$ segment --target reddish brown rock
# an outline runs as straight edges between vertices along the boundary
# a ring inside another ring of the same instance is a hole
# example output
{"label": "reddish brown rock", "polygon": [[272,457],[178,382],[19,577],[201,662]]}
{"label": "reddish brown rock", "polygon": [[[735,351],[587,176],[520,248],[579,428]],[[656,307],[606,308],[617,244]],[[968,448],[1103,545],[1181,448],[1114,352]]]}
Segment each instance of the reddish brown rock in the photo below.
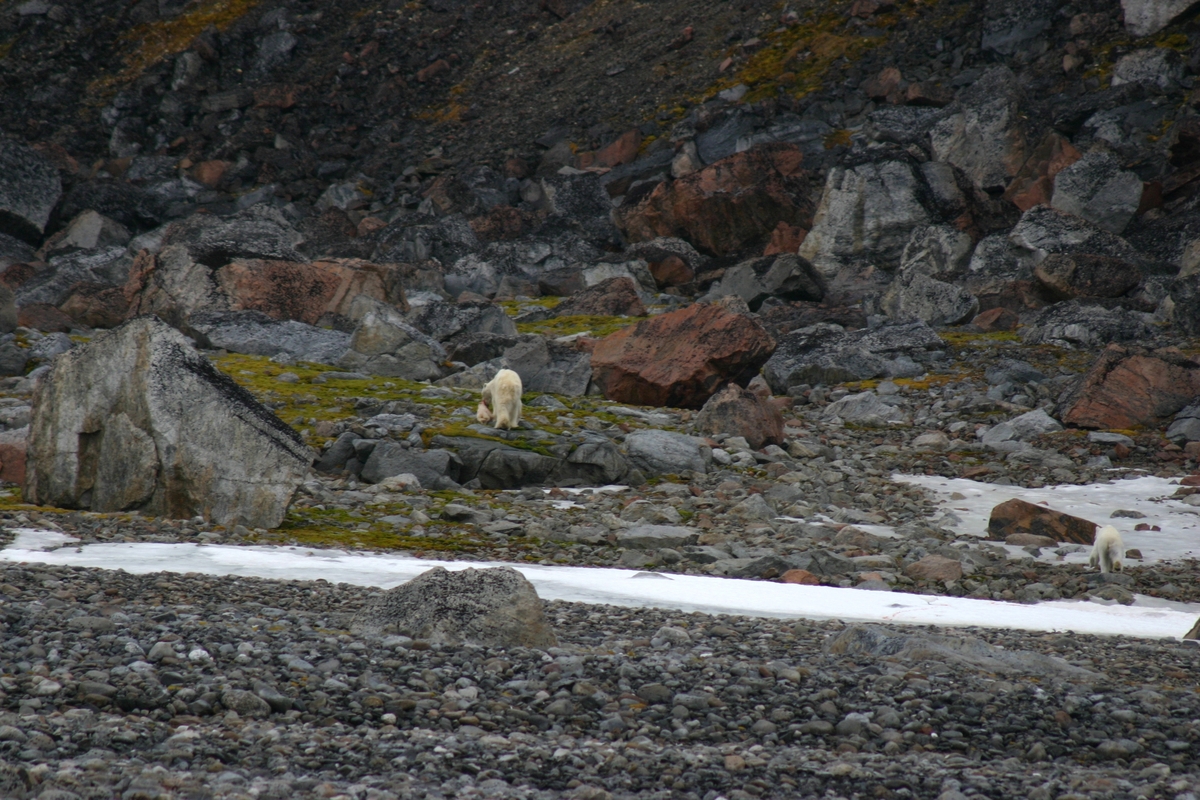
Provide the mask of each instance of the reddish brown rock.
{"label": "reddish brown rock", "polygon": [[1185,456],[1193,459],[1200,460],[1200,441],[1189,442],[1183,446],[1183,452]]}
{"label": "reddish brown rock", "polygon": [[1015,498],[993,507],[988,525],[989,538],[1004,541],[1014,534],[1030,534],[1051,539],[1055,542],[1068,542],[1086,545],[1092,544],[1097,524],[1087,520]]}
{"label": "reddish brown rock", "polygon": [[900,70],[895,67],[889,66],[880,71],[876,76],[863,82],[861,88],[871,99],[882,100],[900,91],[903,83],[903,78]]}
{"label": "reddish brown rock", "polygon": [[471,219],[469,224],[479,240],[487,242],[516,239],[530,232],[538,220],[534,213],[517,209],[511,206],[496,206],[483,215]]}
{"label": "reddish brown rock", "polygon": [[645,316],[647,311],[639,296],[634,281],[627,277],[613,277],[587,288],[563,301],[553,309],[554,316],[573,316],[578,315],[601,316]]}
{"label": "reddish brown rock", "polygon": [[601,167],[614,167],[633,162],[637,157],[642,140],[640,132],[635,128],[626,132],[612,142],[595,153],[595,165]]}
{"label": "reddish brown rock", "polygon": [[907,103],[911,105],[937,107],[943,107],[954,101],[954,94],[953,90],[935,81],[930,80],[914,83],[909,86],[906,92]]}
{"label": "reddish brown rock", "polygon": [[695,277],[694,272],[681,257],[669,254],[663,261],[649,262],[649,269],[659,287],[664,288],[675,286],[681,286],[691,282]]}
{"label": "reddish brown rock", "polygon": [[1065,136],[1052,132],[1045,137],[1017,173],[1005,191],[1004,199],[1009,200],[1023,212],[1039,204],[1049,204],[1053,195],[1054,177],[1061,171],[1082,157]]}
{"label": "reddish brown rock", "polygon": [[26,453],[28,433],[28,428],[0,432],[0,481],[24,486],[25,481]]}
{"label": "reddish brown rock", "polygon": [[801,227],[792,225],[786,222],[781,221],[772,232],[770,240],[764,249],[763,256],[773,255],[783,253],[797,253],[807,234],[807,230]]}
{"label": "reddish brown rock", "polygon": [[1060,402],[1058,416],[1064,424],[1085,428],[1120,429],[1162,426],[1200,394],[1200,360],[1190,358],[1173,349],[1153,351],[1109,345],[1078,384]]}
{"label": "reddish brown rock", "polygon": [[192,177],[198,182],[210,189],[214,189],[218,186],[231,165],[229,161],[217,160],[208,160],[195,165],[191,171]]}
{"label": "reddish brown rock", "polygon": [[1056,541],[1050,537],[1027,533],[1016,533],[1010,535],[1005,538],[1005,544],[1016,546],[1052,547],[1056,545]]}
{"label": "reddish brown rock", "polygon": [[274,85],[270,86],[264,86],[254,90],[254,103],[256,108],[269,108],[288,109],[295,105],[300,88],[294,85]]}
{"label": "reddish brown rock", "polygon": [[931,554],[906,567],[904,571],[906,576],[915,580],[933,581],[947,583],[961,579],[963,575],[962,563],[957,560],[934,554]]}
{"label": "reddish brown rock", "polygon": [[450,70],[451,67],[448,61],[444,59],[439,59],[418,71],[416,75],[418,82],[425,83]]}
{"label": "reddish brown rock", "polygon": [[682,309],[651,318],[606,337],[597,343],[592,355],[593,378],[607,398],[614,401],[645,405],[699,408],[726,382],[745,384],[755,375],[774,350],[775,342],[759,323],[748,315],[731,313],[715,305],[694,304]]}
{"label": "reddish brown rock", "polygon": [[996,307],[977,315],[972,321],[972,325],[984,332],[1012,331],[1016,329],[1019,323],[1019,316],[1014,312],[1004,307]]}
{"label": "reddish brown rock", "polygon": [[88,283],[82,283],[73,288],[71,295],[58,307],[62,312],[81,325],[94,328],[112,328],[122,323],[128,315],[129,305],[122,288]]}
{"label": "reddish brown rock", "polygon": [[1121,258],[1091,254],[1059,254],[1050,255],[1035,267],[1035,276],[1039,288],[1049,296],[1057,300],[1064,300],[1082,297],[1114,298],[1122,296],[1139,285],[1143,276],[1137,266]]}
{"label": "reddish brown rock", "polygon": [[718,255],[733,254],[753,242],[762,242],[781,222],[810,229],[814,206],[807,174],[801,167],[802,153],[795,145],[770,143],[736,154],[676,181],[660,183],[641,203],[617,213],[617,223],[630,242],[646,241],[662,236],[683,238],[697,248]]}
{"label": "reddish brown rock", "polygon": [[0,281],[11,290],[16,290],[31,279],[47,266],[44,262],[16,262],[6,267],[0,277]]}
{"label": "reddish brown rock", "polygon": [[57,332],[67,332],[76,326],[71,317],[52,305],[38,303],[21,307],[18,312],[17,322],[20,326],[37,330],[44,333]]}
{"label": "reddish brown rock", "polygon": [[786,583],[804,585],[820,585],[820,578],[807,570],[799,569],[792,569],[786,571],[780,576],[779,581]]}
{"label": "reddish brown rock", "polygon": [[733,384],[729,384],[711,397],[704,405],[696,419],[696,424],[701,432],[709,435],[724,434],[744,437],[751,448],[756,450],[771,444],[782,445],[784,438],[782,413],[767,398]]}
{"label": "reddish brown rock", "polygon": [[233,261],[216,272],[217,283],[228,298],[231,308],[238,310],[257,310],[279,320],[289,319],[314,324],[327,313],[348,315],[350,302],[360,293],[403,309],[408,310],[398,272],[393,268],[356,259],[331,259],[305,263],[252,259]]}

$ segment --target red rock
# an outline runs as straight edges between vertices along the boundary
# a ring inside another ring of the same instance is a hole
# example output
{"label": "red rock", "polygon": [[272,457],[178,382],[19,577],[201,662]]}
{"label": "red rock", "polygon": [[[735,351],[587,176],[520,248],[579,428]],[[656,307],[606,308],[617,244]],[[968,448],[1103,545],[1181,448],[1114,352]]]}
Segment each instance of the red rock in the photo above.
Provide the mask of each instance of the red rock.
{"label": "red rock", "polygon": [[889,66],[880,71],[876,76],[863,82],[860,88],[872,99],[881,100],[899,91],[903,82],[903,78],[899,69]]}
{"label": "red rock", "polygon": [[801,167],[803,154],[795,145],[769,143],[729,157],[678,180],[660,183],[642,202],[617,212],[617,223],[631,242],[645,241],[661,236],[683,238],[699,249],[718,255],[733,254],[752,242],[764,240],[781,222],[810,229],[814,206],[807,174]]}
{"label": "red rock", "polygon": [[553,309],[554,316],[588,315],[593,316],[645,316],[647,311],[637,292],[637,288],[633,280],[627,277],[613,277],[585,289],[568,298]]}
{"label": "red rock", "polygon": [[361,293],[408,311],[408,307],[399,278],[399,270],[356,259],[331,259],[305,263],[251,259],[235,260],[218,270],[215,275],[218,284],[229,299],[232,308],[239,310],[257,310],[279,320],[291,319],[314,325],[326,313],[346,315],[352,300]]}
{"label": "red rock", "polygon": [[729,383],[706,402],[696,418],[697,427],[703,433],[711,435],[724,434],[744,437],[751,448],[757,450],[770,444],[780,445],[784,442],[783,419],[781,413],[763,396]]}
{"label": "red rock", "polygon": [[953,101],[954,95],[952,90],[935,81],[921,81],[910,85],[906,92],[907,103],[911,105],[937,107],[944,107]]}
{"label": "red rock", "polygon": [[614,167],[633,162],[637,157],[642,140],[642,136],[636,128],[626,132],[609,144],[596,152],[595,157],[596,165],[602,167]]}
{"label": "red rock", "polygon": [[1156,525],[1152,525],[1148,523],[1139,523],[1135,525],[1135,531],[1159,531],[1162,529]]}
{"label": "red rock", "polygon": [[1111,298],[1123,296],[1142,282],[1142,274],[1137,266],[1123,259],[1095,254],[1065,254],[1057,253],[1049,256],[1035,267],[1035,277],[1040,289],[1049,296],[1057,300],[1065,300],[1080,297],[1094,297]]}
{"label": "red rock", "polygon": [[530,232],[537,221],[536,215],[531,212],[519,210],[510,206],[496,206],[483,215],[471,219],[469,224],[478,239],[487,242],[516,239]]}
{"label": "red rock", "polygon": [[1005,544],[1009,545],[1020,546],[1051,547],[1058,543],[1050,537],[1027,533],[1017,533],[1009,535],[1005,539]]}
{"label": "red rock", "polygon": [[0,281],[10,289],[15,290],[26,283],[47,266],[44,262],[16,262],[8,266],[0,276]]}
{"label": "red rock", "polygon": [[24,486],[25,481],[26,452],[27,440],[27,428],[0,432],[0,481]]}
{"label": "red rock", "polygon": [[1183,477],[1180,481],[1181,486],[1200,487],[1200,475],[1189,475]]}
{"label": "red rock", "polygon": [[450,63],[444,59],[439,59],[417,72],[416,78],[419,82],[424,83],[429,81],[441,74],[450,70]]}
{"label": "red rock", "polygon": [[1081,381],[1059,405],[1063,411],[1060,418],[1064,424],[1086,428],[1119,429],[1162,426],[1200,394],[1200,361],[1188,357],[1173,349],[1151,351],[1113,345],[1108,346]]}
{"label": "red rock", "polygon": [[1019,323],[1019,316],[1008,308],[996,307],[977,315],[972,321],[972,325],[984,332],[1011,331],[1016,329]]}
{"label": "red rock", "polygon": [[695,279],[694,272],[682,258],[671,254],[661,261],[649,263],[649,270],[660,288],[685,285]]}
{"label": "red rock", "polygon": [[73,288],[70,296],[58,307],[62,312],[81,325],[94,328],[112,328],[122,323],[127,318],[129,306],[123,288],[96,284],[82,283]]}
{"label": "red rock", "polygon": [[208,160],[195,165],[191,171],[191,175],[196,181],[213,190],[218,186],[231,165],[229,161],[217,160]]}
{"label": "red rock", "polygon": [[513,157],[506,160],[504,164],[504,170],[505,176],[518,179],[522,179],[528,176],[529,172],[529,165],[525,160],[518,157]]}
{"label": "red rock", "polygon": [[368,235],[387,226],[386,222],[378,217],[372,216],[367,216],[362,219],[356,227],[356,235],[360,237]]}
{"label": "red rock", "polygon": [[1131,448],[1123,443],[1117,443],[1113,449],[1113,455],[1117,460],[1128,458],[1132,451]]}
{"label": "red rock", "polygon": [[276,85],[272,86],[264,86],[254,90],[254,105],[258,108],[267,108],[288,109],[295,105],[299,87],[292,85]]}
{"label": "red rock", "polygon": [[764,249],[763,256],[767,256],[782,253],[797,253],[800,246],[806,238],[808,231],[801,227],[792,225],[781,220],[772,232],[770,240]]}
{"label": "red rock", "polygon": [[18,311],[18,325],[37,330],[43,333],[58,332],[68,332],[76,326],[73,319],[52,305],[38,303],[21,307]]}
{"label": "red rock", "polygon": [[1097,524],[1087,520],[1015,498],[995,506],[992,510],[988,525],[989,538],[1002,541],[1015,534],[1031,534],[1051,539],[1055,542],[1068,542],[1087,545],[1092,544]]}
{"label": "red rock", "polygon": [[972,479],[992,473],[993,469],[987,466],[975,466],[965,468],[960,475],[965,479]]}
{"label": "red rock", "polygon": [[1041,142],[1017,173],[1005,191],[1004,199],[1011,201],[1023,212],[1038,204],[1049,204],[1053,193],[1053,178],[1063,169],[1077,161],[1082,155],[1066,138],[1057,133],[1051,132],[1045,136]]}
{"label": "red rock", "polygon": [[907,566],[904,571],[906,576],[915,580],[923,580],[947,583],[961,579],[963,575],[962,563],[957,560],[934,554],[931,554],[914,563]]}
{"label": "red rock", "polygon": [[774,350],[775,342],[756,320],[747,315],[730,313],[715,305],[695,304],[654,317],[612,334],[598,342],[592,354],[593,378],[607,399],[644,405],[700,408],[725,382],[746,383],[755,375]]}
{"label": "red rock", "polygon": [[799,569],[792,569],[786,571],[780,576],[779,580],[785,583],[805,585],[820,585],[820,578],[807,570]]}
{"label": "red rock", "polygon": [[1200,459],[1200,441],[1196,442],[1189,442],[1184,445],[1183,451],[1185,456],[1194,459]]}

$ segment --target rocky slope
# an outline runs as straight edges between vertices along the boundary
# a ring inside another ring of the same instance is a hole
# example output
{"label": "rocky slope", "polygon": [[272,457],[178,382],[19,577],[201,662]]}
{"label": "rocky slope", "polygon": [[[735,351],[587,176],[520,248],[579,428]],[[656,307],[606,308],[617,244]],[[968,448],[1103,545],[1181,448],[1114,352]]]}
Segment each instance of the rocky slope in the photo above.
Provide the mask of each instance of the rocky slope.
{"label": "rocky slope", "polygon": [[[1161,521],[1130,510],[1082,522],[1019,507],[981,539],[899,474],[938,475],[1029,488],[1151,474],[1173,481],[1177,511],[1200,503],[1200,138],[1194,89],[1200,25],[1189,3],[1166,0],[856,0],[852,2],[428,2],[177,0],[77,4],[6,0],[0,8],[0,159],[0,518],[6,526],[60,529],[86,542],[252,542],[389,551],[441,558],[609,566],[1034,603],[1048,599],[1198,601],[1199,562],[1149,563],[1130,550],[1124,573],[1104,575],[1062,561],[1086,550],[1094,523],[1153,533]],[[992,631],[931,632],[546,604],[558,648],[446,646],[406,636],[351,633],[370,592],[343,586],[9,565],[0,570],[0,790],[5,797],[800,797],[1195,797],[1200,775],[1192,644]],[[502,432],[474,421],[479,388],[501,367],[518,371],[526,391],[522,425]],[[287,448],[286,469],[247,467],[264,442],[220,421],[225,407]],[[242,498],[270,496],[269,515]]]}

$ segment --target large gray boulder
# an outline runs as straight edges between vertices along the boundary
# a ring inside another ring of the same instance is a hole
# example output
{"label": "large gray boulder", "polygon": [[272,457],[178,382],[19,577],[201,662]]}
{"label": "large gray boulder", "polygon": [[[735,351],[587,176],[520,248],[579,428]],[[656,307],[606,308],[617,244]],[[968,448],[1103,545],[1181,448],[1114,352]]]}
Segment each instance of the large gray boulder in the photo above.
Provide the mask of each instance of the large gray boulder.
{"label": "large gray boulder", "polygon": [[369,301],[369,310],[364,313],[350,340],[349,347],[338,361],[338,366],[348,370],[418,381],[439,379],[444,375],[440,365],[446,361],[446,351],[439,342],[410,324],[397,308],[375,301]]}
{"label": "large gray boulder", "polygon": [[1022,265],[1029,268],[1034,267],[1050,255],[1057,253],[1069,254],[1084,253],[1119,258],[1136,264],[1141,261],[1140,256],[1124,238],[1083,218],[1061,210],[1038,204],[1025,212],[1008,237],[1011,244],[1017,248]]}
{"label": "large gray boulder", "polygon": [[500,306],[484,302],[470,303],[431,302],[413,309],[407,316],[407,320],[418,329],[443,342],[472,334],[490,334],[506,336],[517,336],[516,325]]}
{"label": "large gray boulder", "polygon": [[1060,4],[1059,0],[992,0],[986,4],[981,41],[981,49],[993,51],[1002,55],[1011,55],[1025,47],[1051,25],[1057,15]]}
{"label": "large gray boulder", "polygon": [[1200,399],[1198,399],[1177,413],[1171,425],[1167,430],[1165,436],[1169,439],[1178,443],[1193,441],[1200,441]]}
{"label": "large gray boulder", "polygon": [[105,512],[138,509],[146,513],[173,518],[200,516],[217,524],[269,528],[280,525],[293,494],[306,475],[313,454],[297,433],[191,348],[185,336],[154,317],[139,317],[57,358],[34,392],[25,493],[30,503]]}
{"label": "large gray boulder", "polygon": [[0,137],[0,231],[27,241],[36,242],[40,239],[51,213],[63,192],[58,172],[45,156],[20,142],[6,137]]}
{"label": "large gray boulder", "polygon": [[503,358],[504,365],[520,374],[524,391],[555,394],[577,397],[586,394],[592,377],[591,355],[567,345],[539,337],[525,339],[505,351]]}
{"label": "large gray boulder", "polygon": [[1002,191],[1025,162],[1028,148],[1020,107],[1020,95],[1016,77],[1008,67],[998,66],[987,71],[976,82],[961,89],[955,103],[957,112],[937,123],[929,133],[934,160],[948,162],[961,170],[983,191]]}
{"label": "large gray boulder", "polygon": [[1111,82],[1112,88],[1127,84],[1136,84],[1160,90],[1169,90],[1177,86],[1184,77],[1184,63],[1179,53],[1173,49],[1162,47],[1151,47],[1134,51],[1121,57],[1113,67]]}
{"label": "large gray boulder", "polygon": [[1121,0],[1126,29],[1135,37],[1149,36],[1163,29],[1195,4],[1193,0]]}
{"label": "large gray boulder", "polygon": [[789,388],[797,385],[835,384],[850,381],[865,380],[885,375],[897,377],[914,363],[913,357],[945,345],[930,326],[921,321],[884,326],[871,330],[847,331],[840,326],[824,323],[794,331],[780,340],[773,354],[763,367],[763,374],[774,394],[786,394]]}
{"label": "large gray boulder", "polygon": [[635,431],[627,435],[625,441],[626,454],[629,464],[647,475],[680,474],[689,471],[705,473],[712,457],[711,450],[701,439],[683,434],[651,429]]}
{"label": "large gray boulder", "polygon": [[210,214],[196,214],[170,225],[162,241],[163,247],[177,245],[186,249],[189,256],[195,261],[215,269],[223,266],[236,258],[260,258],[299,262],[306,260],[297,249],[304,239],[279,210],[264,204],[258,204],[227,217]]}
{"label": "large gray boulder", "polygon": [[1120,308],[1107,309],[1103,307],[1083,304],[1075,300],[1055,304],[1037,312],[1019,332],[1025,344],[1052,344],[1065,347],[1101,347],[1109,343],[1143,340],[1152,336],[1152,332],[1145,319],[1146,315]]}
{"label": "large gray boulder", "polygon": [[934,327],[964,323],[974,317],[979,311],[979,302],[976,297],[957,285],[938,280],[927,275],[910,271],[897,276],[881,300],[882,310],[892,319],[898,322],[922,321]]}
{"label": "large gray boulder", "polygon": [[1122,169],[1121,161],[1113,154],[1104,150],[1093,150],[1058,173],[1055,179],[1051,207],[1086,220],[1111,233],[1121,234],[1128,225],[1140,206],[1143,190],[1142,180],[1136,173]]}
{"label": "large gray boulder", "polygon": [[125,282],[133,261],[128,255],[124,247],[113,247],[87,251],[80,250],[52,257],[47,265],[17,289],[16,295],[19,306],[41,303],[58,306],[67,299],[78,284],[85,283],[96,285],[119,286]]}
{"label": "large gray boulder", "polygon": [[825,277],[834,277],[843,267],[868,263],[887,268],[897,267],[913,228],[931,222],[931,216],[921,201],[922,185],[912,166],[906,160],[874,160],[856,165],[834,167],[828,174],[824,191],[814,217],[813,226],[799,249],[799,255],[810,262]]}
{"label": "large gray boulder", "polygon": [[972,255],[973,245],[970,235],[948,225],[930,225],[914,229],[903,250],[899,268],[901,273],[916,272],[943,280],[960,274],[966,269]]}
{"label": "large gray boulder", "polygon": [[825,293],[825,281],[810,263],[802,257],[790,253],[751,259],[727,269],[719,284],[709,292],[714,296],[725,296],[736,295],[746,302],[751,311],[756,311],[769,296],[786,300],[821,301]]}
{"label": "large gray boulder", "polygon": [[269,356],[285,355],[297,360],[327,364],[337,364],[350,344],[351,335],[344,332],[312,326],[293,320],[278,321],[258,311],[234,311],[230,312],[204,312],[193,314],[188,321],[188,327],[202,346],[243,354]]}
{"label": "large gray boulder", "polygon": [[375,446],[362,469],[362,479],[370,483],[378,483],[386,478],[404,474],[410,474],[416,476],[422,487],[428,489],[446,488],[451,483],[457,485],[461,461],[456,454],[444,449],[422,450],[404,446],[399,443],[384,441]]}
{"label": "large gray boulder", "polygon": [[481,245],[466,218],[460,214],[452,214],[440,217],[422,214],[411,214],[399,218],[371,236],[377,242],[371,259],[377,263],[419,263],[434,259],[445,265],[450,264],[468,253],[478,249]]}
{"label": "large gray boulder", "polygon": [[351,624],[351,630],[357,634],[377,635],[390,630],[438,644],[451,645],[467,644],[485,647],[522,647],[543,648],[557,646],[557,640],[534,587],[517,571],[509,567],[482,569],[469,568],[452,572],[436,567],[386,592],[361,611]]}

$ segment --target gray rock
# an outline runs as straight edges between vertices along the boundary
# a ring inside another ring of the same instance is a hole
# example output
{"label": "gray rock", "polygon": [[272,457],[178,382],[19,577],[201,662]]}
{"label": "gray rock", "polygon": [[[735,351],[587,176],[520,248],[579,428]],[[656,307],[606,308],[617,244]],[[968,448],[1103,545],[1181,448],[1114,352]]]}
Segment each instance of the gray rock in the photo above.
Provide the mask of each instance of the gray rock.
{"label": "gray rock", "polygon": [[1034,383],[1046,380],[1047,376],[1028,363],[1012,359],[1002,359],[985,371],[985,379],[990,386],[995,386],[1006,383]]}
{"label": "gray rock", "polygon": [[340,331],[316,327],[294,320],[278,321],[258,311],[232,311],[228,312],[202,312],[191,315],[188,320],[188,327],[202,346],[227,350],[231,352],[272,357],[283,354],[297,360],[333,365],[337,364],[351,342],[351,335]]}
{"label": "gray rock", "polygon": [[648,475],[679,474],[689,471],[704,473],[711,458],[711,451],[703,440],[682,434],[658,430],[639,430],[628,434],[625,439],[626,456],[630,465]]}
{"label": "gray rock", "polygon": [[1055,209],[1084,219],[1111,233],[1121,234],[1132,219],[1140,205],[1143,191],[1142,181],[1136,173],[1122,169],[1121,161],[1111,153],[1103,150],[1092,150],[1057,174],[1051,204]]}
{"label": "gray rock", "polygon": [[1140,257],[1128,242],[1119,236],[1079,217],[1044,205],[1038,205],[1028,210],[1009,234],[1009,241],[1021,251],[1022,262],[1029,267],[1035,266],[1052,253],[1088,253],[1113,257],[1136,263],[1140,262]]}
{"label": "gray rock", "polygon": [[928,146],[928,135],[933,127],[953,113],[953,109],[912,106],[899,106],[883,105],[869,113],[865,128],[869,137],[876,141],[893,143],[902,145],[915,144]]}
{"label": "gray rock", "polygon": [[115,286],[125,282],[132,261],[124,247],[112,247],[93,251],[78,251],[52,257],[47,266],[33,276],[15,291],[18,306],[42,303],[56,306],[65,302],[79,282]]}
{"label": "gray rock", "polygon": [[506,350],[503,359],[504,364],[520,375],[524,391],[546,393],[577,397],[586,394],[591,378],[590,354],[576,349],[568,345],[537,337],[525,340]]}
{"label": "gray rock", "polygon": [[786,394],[789,387],[801,384],[831,384],[874,378],[888,373],[889,359],[919,354],[923,351],[945,346],[934,330],[921,321],[885,326],[872,330],[846,331],[840,326],[823,323],[789,333],[778,342],[775,352],[763,367],[763,375],[775,394]]}
{"label": "gray rock", "polygon": [[936,124],[929,133],[934,161],[948,162],[961,170],[983,191],[1003,191],[1027,157],[1027,143],[1020,111],[1020,93],[1015,75],[1007,66],[998,66],[990,69],[972,84],[960,90],[956,102],[957,112]]}
{"label": "gray rock", "polygon": [[400,217],[373,235],[377,243],[371,259],[377,263],[419,263],[434,259],[445,265],[451,264],[469,253],[479,249],[481,245],[465,217],[459,213],[438,217],[421,214],[411,214]]}
{"label": "gray rock", "polygon": [[1088,433],[1087,438],[1089,442],[1098,444],[1111,445],[1122,444],[1128,447],[1133,447],[1136,441],[1130,437],[1123,434],[1101,431],[1092,431]]}
{"label": "gray rock", "polygon": [[698,534],[694,530],[684,527],[665,525],[641,525],[616,532],[617,546],[645,550],[651,550],[665,547],[677,548],[694,543]]}
{"label": "gray rock", "polygon": [[1063,426],[1051,417],[1043,409],[1036,409],[999,424],[990,429],[981,440],[985,445],[989,445],[1008,440],[1015,439],[1023,441],[1046,433],[1055,432],[1063,430]]}
{"label": "gray rock", "polygon": [[237,712],[238,716],[253,718],[268,717],[272,710],[268,702],[254,693],[249,691],[234,689],[228,689],[221,694],[221,702],[227,709]]}
{"label": "gray rock", "polygon": [[1140,313],[1118,308],[1111,309],[1081,304],[1077,301],[1067,301],[1046,308],[1036,313],[1020,332],[1022,341],[1028,344],[1053,344],[1066,347],[1081,345],[1086,347],[1101,346],[1111,342],[1132,341],[1151,337],[1151,330]]}
{"label": "gray rock", "polygon": [[689,268],[698,273],[709,260],[697,251],[691,244],[681,239],[670,237],[659,237],[648,241],[631,244],[625,249],[625,254],[628,258],[648,262],[660,262],[671,256],[679,257]]}
{"label": "gray rock", "polygon": [[757,126],[753,116],[735,110],[723,120],[712,126],[695,138],[697,152],[706,164],[711,164],[738,152],[738,141],[752,133]]}
{"label": "gray rock", "polygon": [[981,45],[982,49],[993,51],[1002,55],[1010,55],[1022,49],[1048,28],[1054,19],[1059,7],[1057,0],[991,0],[986,6]]}
{"label": "gray rock", "polygon": [[0,138],[0,231],[30,242],[38,242],[62,193],[62,186],[57,170],[45,156],[20,142],[6,136]]}
{"label": "gray rock", "polygon": [[79,250],[94,250],[103,248],[124,247],[132,236],[122,224],[90,209],[79,214],[61,231],[50,238],[43,247],[43,252],[48,255],[65,254]]}
{"label": "gray rock", "polygon": [[137,318],[58,358],[35,390],[27,464],[26,496],[35,503],[101,511],[138,510],[175,519],[201,515],[218,524],[273,528],[282,520],[294,492],[306,474],[313,455],[297,434],[191,348],[184,336],[155,318]]}
{"label": "gray rock", "polygon": [[1190,336],[1200,336],[1200,271],[1185,275],[1182,274],[1171,283],[1169,288],[1170,318],[1173,325],[1180,333]]}
{"label": "gray rock", "polygon": [[362,438],[349,430],[341,433],[338,437],[313,465],[314,469],[320,472],[330,473],[341,470],[351,458],[356,457],[355,442]]}
{"label": "gray rock", "polygon": [[1177,413],[1171,425],[1166,431],[1165,436],[1175,442],[1194,441],[1200,441],[1200,398]]}
{"label": "gray rock", "polygon": [[638,287],[639,295],[646,304],[653,302],[652,297],[657,291],[657,285],[645,261],[638,259],[619,263],[603,262],[584,266],[581,270],[581,276],[586,287],[596,286],[612,278],[629,278]]}
{"label": "gray rock", "polygon": [[971,237],[964,232],[946,225],[929,225],[914,229],[902,253],[899,269],[901,273],[918,273],[944,280],[962,273],[968,267],[973,249]]}
{"label": "gray rock", "polygon": [[574,234],[570,232],[552,239],[540,236],[522,238],[517,240],[492,242],[475,252],[470,252],[454,261],[445,278],[445,289],[455,298],[466,290],[485,296],[494,296],[504,278],[509,277],[537,284],[539,275],[582,262],[596,262],[603,253]]}
{"label": "gray rock", "polygon": [[5,284],[0,284],[0,334],[5,334],[13,332],[18,324],[18,312],[14,293]]}
{"label": "gray rock", "polygon": [[845,267],[872,264],[885,268],[897,267],[913,228],[931,222],[931,215],[920,200],[922,184],[910,164],[903,160],[880,160],[830,169],[812,227],[800,248],[799,255],[811,262],[821,275],[830,279]]}
{"label": "gray rock", "polygon": [[266,73],[273,68],[286,62],[289,58],[298,41],[297,37],[288,31],[275,31],[265,36],[260,42],[253,69],[260,74]]}
{"label": "gray rock", "polygon": [[1121,57],[1112,68],[1111,86],[1115,87],[1131,83],[1138,84],[1162,90],[1168,90],[1178,86],[1184,75],[1184,65],[1180,54],[1173,49],[1162,47],[1152,47],[1131,52]]}
{"label": "gray rock", "polygon": [[345,369],[415,381],[435,380],[443,376],[441,365],[446,359],[446,351],[441,344],[406,321],[397,308],[373,300],[369,305],[370,310],[363,315],[350,340],[348,347],[336,364]]}
{"label": "gray rock", "polygon": [[464,363],[471,366],[502,357],[505,351],[519,343],[522,339],[521,335],[504,335],[489,333],[465,333],[457,335],[452,342],[446,342],[449,360]]}
{"label": "gray rock", "polygon": [[616,445],[606,440],[585,442],[574,449],[559,466],[554,474],[553,478],[556,483],[576,482],[588,485],[602,485],[618,483],[626,479],[629,473],[630,466]]}
{"label": "gray rock", "polygon": [[513,337],[518,336],[516,326],[502,308],[490,303],[465,303],[431,302],[413,309],[407,316],[407,320],[415,327],[442,342],[474,334],[487,334]]}
{"label": "gray rock", "polygon": [[260,258],[299,261],[306,260],[297,249],[303,238],[280,211],[268,205],[259,204],[225,218],[210,214],[195,214],[182,221],[172,223],[163,237],[162,246],[178,245],[184,247],[192,260],[215,269],[225,265],[236,258]]}
{"label": "gray rock", "polygon": [[1010,239],[1007,233],[997,233],[986,236],[979,241],[973,252],[962,280],[963,287],[978,297],[1006,292],[1015,281],[1028,280],[1033,277],[1033,266],[1030,251],[1017,246]]}
{"label": "gray rock", "polygon": [[787,300],[820,301],[825,295],[824,279],[804,258],[790,253],[747,260],[727,269],[722,279],[708,294],[715,297],[735,295],[745,301],[751,311],[756,311],[769,296]]}
{"label": "gray rock", "polygon": [[8,234],[0,232],[0,269],[4,269],[14,263],[35,261],[35,250],[33,246]]}
{"label": "gray rock", "polygon": [[479,481],[481,488],[490,490],[518,488],[524,486],[545,484],[560,466],[559,459],[530,451],[502,445],[487,447],[485,455],[474,470],[469,469],[470,463],[475,461],[468,452],[460,451],[459,455],[464,462],[462,477],[465,482],[473,478]]}
{"label": "gray rock", "polygon": [[472,568],[451,572],[441,567],[435,567],[410,581],[386,592],[361,611],[354,620],[350,629],[357,634],[378,635],[392,628],[414,638],[445,645],[469,644],[486,647],[522,647],[543,648],[557,646],[557,640],[533,586],[516,570],[508,567],[485,569]]}
{"label": "gray rock", "polygon": [[1156,33],[1164,28],[1195,4],[1189,0],[1121,0],[1126,29],[1134,36],[1139,38]]}
{"label": "gray rock", "polygon": [[404,474],[414,474],[424,489],[435,489],[444,485],[446,479],[457,482],[462,462],[457,455],[447,450],[436,449],[424,450],[404,447],[398,443],[385,441],[376,445],[362,469],[362,479],[370,483],[376,483],[386,478]]}
{"label": "gray rock", "polygon": [[869,391],[850,395],[827,405],[822,415],[828,419],[839,417],[845,422],[867,427],[888,427],[892,425],[906,425],[910,421],[908,415],[901,409],[884,402],[875,393]]}
{"label": "gray rock", "polygon": [[956,285],[932,278],[922,273],[909,271],[902,273],[895,278],[880,302],[881,307],[888,317],[897,322],[921,321],[935,327],[960,324],[969,320],[979,312],[979,301],[974,295]]}

